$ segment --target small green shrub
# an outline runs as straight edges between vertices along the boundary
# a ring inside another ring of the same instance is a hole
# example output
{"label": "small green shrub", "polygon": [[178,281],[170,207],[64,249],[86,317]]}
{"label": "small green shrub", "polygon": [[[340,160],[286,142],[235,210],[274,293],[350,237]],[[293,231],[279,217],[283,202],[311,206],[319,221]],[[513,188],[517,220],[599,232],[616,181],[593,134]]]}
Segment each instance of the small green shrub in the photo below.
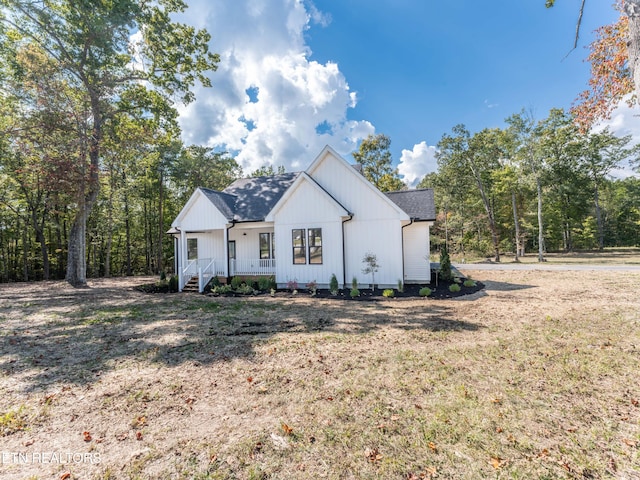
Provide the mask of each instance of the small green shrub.
{"label": "small green shrub", "polygon": [[253,295],[255,292],[252,286],[243,283],[241,286],[234,290],[238,293],[244,295]]}
{"label": "small green shrub", "polygon": [[424,287],[419,290],[419,295],[422,297],[427,297],[431,295],[432,294],[432,290],[428,287]]}
{"label": "small green shrub", "polygon": [[360,296],[360,292],[359,289],[355,288],[352,288],[350,292],[350,296],[353,298],[358,297]]}
{"label": "small green shrub", "polygon": [[476,285],[475,281],[474,281],[470,279],[466,279],[463,283],[464,287],[468,287],[467,288],[471,287],[475,287]]}
{"label": "small green shrub", "polygon": [[211,280],[210,283],[212,288],[216,286],[222,285],[221,284],[219,278],[216,274]]}
{"label": "small green shrub", "polygon": [[397,285],[398,289],[397,287],[398,292],[403,293],[404,291],[404,285],[402,281],[402,280],[399,279]]}
{"label": "small green shrub", "polygon": [[337,278],[335,274],[332,274],[329,284],[329,288],[331,295],[335,295],[334,296],[338,294],[339,286]]}
{"label": "small green shrub", "polygon": [[215,294],[220,295],[232,292],[233,288],[229,285],[217,285],[219,286],[214,286],[212,289],[212,293]]}
{"label": "small green shrub", "polygon": [[449,285],[449,291],[453,293],[460,292],[461,288],[457,283],[456,283]]}
{"label": "small green shrub", "polygon": [[354,276],[352,279],[351,286],[352,284],[352,289],[358,289],[358,281],[356,277]]}
{"label": "small green shrub", "polygon": [[393,289],[385,289],[382,294],[383,296],[384,297],[389,298],[393,298],[395,295],[395,293]]}
{"label": "small green shrub", "polygon": [[442,247],[440,258],[440,267],[439,276],[441,280],[446,281],[452,281],[453,275],[451,269],[451,262],[449,254],[446,245]]}
{"label": "small green shrub", "polygon": [[169,292],[178,292],[179,287],[178,276],[174,275],[169,278],[168,287]]}
{"label": "small green shrub", "polygon": [[266,291],[270,290],[273,286],[272,280],[271,277],[259,277],[257,283],[258,290],[262,291]]}
{"label": "small green shrub", "polygon": [[243,283],[247,284],[246,283],[244,278],[239,276],[234,276],[232,279],[230,284],[233,290],[237,290]]}
{"label": "small green shrub", "polygon": [[160,280],[163,281],[167,279],[166,273],[163,270],[160,275]]}

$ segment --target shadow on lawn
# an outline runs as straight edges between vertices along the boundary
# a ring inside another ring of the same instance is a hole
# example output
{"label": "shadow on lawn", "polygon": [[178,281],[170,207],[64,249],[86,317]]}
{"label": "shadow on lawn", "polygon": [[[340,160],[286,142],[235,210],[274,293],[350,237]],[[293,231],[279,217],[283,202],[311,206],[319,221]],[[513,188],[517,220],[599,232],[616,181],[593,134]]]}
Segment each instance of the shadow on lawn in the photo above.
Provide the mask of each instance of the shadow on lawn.
{"label": "shadow on lawn", "polygon": [[474,332],[482,326],[452,318],[450,308],[433,301],[425,301],[423,306],[377,302],[335,302],[312,299],[213,298],[191,295],[147,295],[128,288],[97,288],[84,290],[54,289],[44,290],[37,295],[0,291],[0,372],[20,391],[37,391],[67,384],[89,384],[98,381],[105,372],[138,363],[143,367],[151,363],[173,366],[190,362],[202,365],[255,355],[255,345],[277,334],[302,334],[363,335],[384,327],[412,331],[441,332]]}

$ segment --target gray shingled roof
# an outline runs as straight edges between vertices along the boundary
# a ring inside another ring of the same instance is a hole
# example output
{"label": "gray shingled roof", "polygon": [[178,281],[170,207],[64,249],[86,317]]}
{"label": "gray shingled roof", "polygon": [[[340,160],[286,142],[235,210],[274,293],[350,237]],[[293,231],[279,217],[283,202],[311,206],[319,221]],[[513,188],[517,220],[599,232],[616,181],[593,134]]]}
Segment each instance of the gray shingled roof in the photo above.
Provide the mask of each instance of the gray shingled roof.
{"label": "gray shingled roof", "polygon": [[414,220],[431,221],[435,221],[436,217],[436,213],[434,197],[434,193],[432,189],[418,189],[414,190],[409,190],[385,193],[389,198],[404,211]]}
{"label": "gray shingled roof", "polygon": [[239,179],[221,192],[204,188],[200,188],[207,197],[229,221],[243,222],[256,221],[263,221],[267,215],[298,176],[298,172],[277,175]]}

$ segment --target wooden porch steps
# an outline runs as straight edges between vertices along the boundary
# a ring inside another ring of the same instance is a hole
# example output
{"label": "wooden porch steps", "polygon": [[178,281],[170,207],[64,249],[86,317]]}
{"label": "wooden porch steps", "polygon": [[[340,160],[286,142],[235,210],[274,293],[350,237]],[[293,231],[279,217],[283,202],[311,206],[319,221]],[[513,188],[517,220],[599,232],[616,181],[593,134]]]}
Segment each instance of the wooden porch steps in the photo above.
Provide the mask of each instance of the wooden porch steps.
{"label": "wooden porch steps", "polygon": [[195,277],[191,277],[189,281],[187,282],[183,288],[182,292],[185,293],[199,293],[199,280],[197,276],[193,276]]}

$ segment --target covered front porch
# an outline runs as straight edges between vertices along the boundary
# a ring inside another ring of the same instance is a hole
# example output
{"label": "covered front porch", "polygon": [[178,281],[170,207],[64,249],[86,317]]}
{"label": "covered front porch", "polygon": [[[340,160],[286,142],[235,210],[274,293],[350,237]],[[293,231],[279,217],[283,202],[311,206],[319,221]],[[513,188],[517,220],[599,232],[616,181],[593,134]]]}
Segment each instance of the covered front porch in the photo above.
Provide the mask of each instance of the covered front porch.
{"label": "covered front porch", "polygon": [[202,292],[211,279],[217,276],[223,284],[235,276],[244,276],[251,277],[276,275],[276,261],[274,255],[275,245],[273,224],[264,222],[230,223],[225,229],[195,232],[181,231],[175,233],[176,243],[177,270],[179,279],[179,290],[183,291],[187,284],[195,285],[197,280],[198,291]]}

